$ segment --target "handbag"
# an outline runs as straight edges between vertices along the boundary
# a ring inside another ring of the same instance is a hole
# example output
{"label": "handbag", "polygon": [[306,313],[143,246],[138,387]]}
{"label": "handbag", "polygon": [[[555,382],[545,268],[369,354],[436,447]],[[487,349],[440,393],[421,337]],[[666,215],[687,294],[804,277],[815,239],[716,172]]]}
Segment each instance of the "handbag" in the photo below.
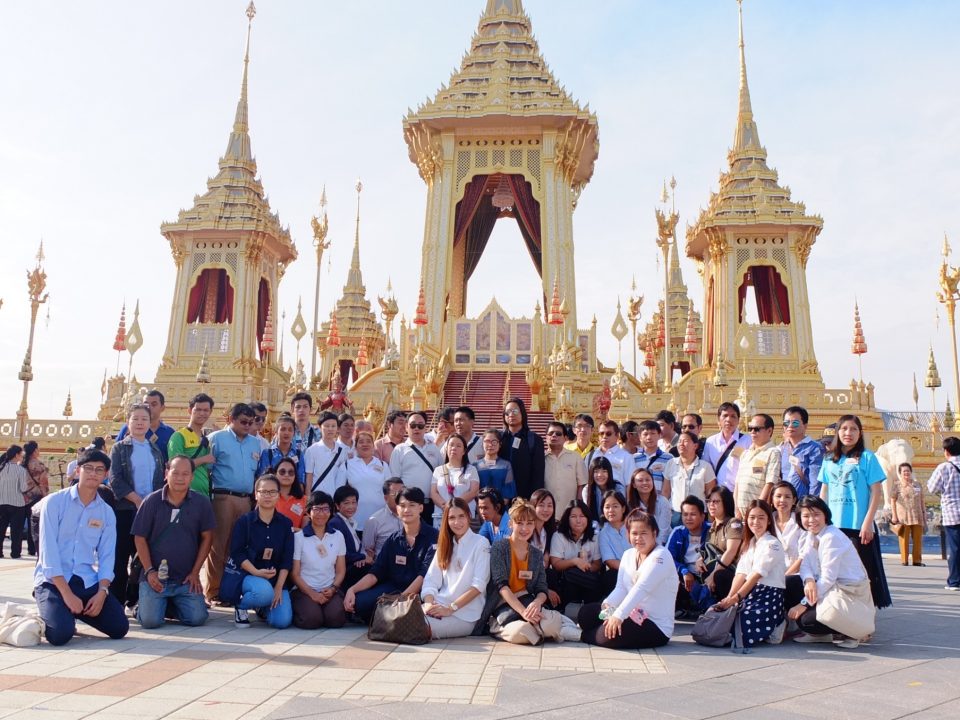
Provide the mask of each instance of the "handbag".
{"label": "handbag", "polygon": [[697,620],[693,628],[691,635],[696,643],[711,647],[723,647],[731,643],[733,639],[733,630],[739,606],[733,605],[725,609],[720,608],[719,605],[713,605],[704,612]]}
{"label": "handbag", "polygon": [[858,640],[873,634],[875,627],[875,609],[869,579],[856,583],[838,583],[829,589],[816,605],[816,619],[834,631]]}
{"label": "handbag", "polygon": [[426,644],[430,639],[430,630],[418,595],[385,594],[378,599],[368,631],[367,636],[369,640],[404,644],[419,645]]}
{"label": "handbag", "polygon": [[36,609],[7,602],[0,609],[0,643],[16,647],[26,647],[38,645],[44,632],[45,626]]}
{"label": "handbag", "polygon": [[723,555],[723,551],[719,547],[714,544],[708,542],[703,544],[699,547],[698,552],[706,568],[704,576],[708,575],[714,571],[718,563],[721,559]]}
{"label": "handbag", "polygon": [[225,563],[219,589],[219,599],[223,602],[235,605],[239,603],[241,598],[243,581],[248,573],[244,571],[235,564],[232,557]]}

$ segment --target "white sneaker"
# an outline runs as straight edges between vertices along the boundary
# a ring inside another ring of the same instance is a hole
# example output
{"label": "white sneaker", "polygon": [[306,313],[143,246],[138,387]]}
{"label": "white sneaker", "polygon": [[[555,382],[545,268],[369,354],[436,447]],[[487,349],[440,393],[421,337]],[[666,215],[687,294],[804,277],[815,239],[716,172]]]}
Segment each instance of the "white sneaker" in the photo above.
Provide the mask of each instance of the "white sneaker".
{"label": "white sneaker", "polygon": [[833,644],[840,648],[849,649],[854,649],[859,647],[859,641],[853,638],[845,638],[840,640],[834,640]]}
{"label": "white sneaker", "polygon": [[816,635],[805,633],[793,638],[794,642],[802,643],[806,644],[811,643],[833,643],[833,634]]}
{"label": "white sneaker", "polygon": [[238,628],[250,628],[251,626],[247,610],[235,608],[235,626]]}
{"label": "white sneaker", "polygon": [[786,620],[784,620],[776,627],[767,640],[767,644],[780,644],[782,643],[787,626]]}
{"label": "white sneaker", "polygon": [[960,586],[945,585],[943,590],[952,591],[960,591]]}

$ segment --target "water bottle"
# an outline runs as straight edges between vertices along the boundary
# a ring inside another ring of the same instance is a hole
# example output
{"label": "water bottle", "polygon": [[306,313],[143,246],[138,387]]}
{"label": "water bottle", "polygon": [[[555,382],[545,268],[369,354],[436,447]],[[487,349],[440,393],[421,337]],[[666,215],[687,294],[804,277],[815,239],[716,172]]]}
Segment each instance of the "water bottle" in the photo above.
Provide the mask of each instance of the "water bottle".
{"label": "water bottle", "polygon": [[167,560],[163,559],[160,563],[157,571],[158,579],[162,582],[166,582],[169,577],[169,569]]}

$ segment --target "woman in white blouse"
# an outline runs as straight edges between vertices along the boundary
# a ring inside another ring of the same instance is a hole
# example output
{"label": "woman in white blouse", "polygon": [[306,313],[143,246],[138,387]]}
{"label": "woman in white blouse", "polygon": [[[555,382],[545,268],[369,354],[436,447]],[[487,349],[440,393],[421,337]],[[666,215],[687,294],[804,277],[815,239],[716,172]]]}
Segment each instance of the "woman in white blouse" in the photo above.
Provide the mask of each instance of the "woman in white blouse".
{"label": "woman in white blouse", "polygon": [[744,653],[750,652],[758,643],[766,640],[772,643],[781,643],[785,628],[784,611],[785,569],[784,548],[776,534],[776,527],[771,506],[763,500],[753,500],[746,507],[746,526],[743,536],[745,550],[738,563],[736,573],[729,594],[717,604],[725,609],[739,603],[740,607],[737,618]]}
{"label": "woman in white blouse", "polygon": [[490,575],[490,546],[486,539],[471,531],[469,507],[462,498],[454,497],[447,505],[443,513],[436,552],[424,579],[421,594],[424,609],[433,639],[470,636],[483,611],[486,590]]}
{"label": "woman in white blouse", "polygon": [[630,486],[627,492],[627,503],[630,510],[638,509],[655,517],[659,526],[658,543],[664,546],[671,531],[672,513],[672,506],[670,498],[659,494],[656,490],[654,479],[650,471],[645,468],[638,468],[632,473]]}
{"label": "woman in white blouse", "polygon": [[786,570],[787,577],[799,573],[802,537],[806,534],[799,525],[796,519],[796,513],[797,495],[795,487],[787,481],[780,481],[774,485],[771,501],[775,514],[776,533],[784,547]]}
{"label": "woman in white blouse", "polygon": [[704,502],[711,489],[717,485],[714,471],[710,463],[697,456],[699,437],[694,433],[688,430],[680,433],[677,443],[678,457],[671,459],[666,465],[663,472],[664,478],[662,495],[672,500],[672,514],[671,527],[680,526],[681,505],[684,498],[690,495],[694,495]]}
{"label": "woman in white blouse", "polygon": [[801,523],[811,536],[810,549],[802,558],[800,573],[804,583],[804,598],[788,611],[789,618],[795,620],[804,634],[794,638],[797,643],[833,643],[839,647],[850,649],[858,647],[861,638],[851,638],[844,635],[835,636],[836,629],[826,625],[817,617],[817,604],[832,590],[836,590],[839,585],[858,589],[860,596],[866,596],[866,602],[859,605],[864,612],[872,612],[868,575],[856,547],[844,532],[832,524],[832,513],[826,502],[816,496],[805,496],[799,503]]}
{"label": "woman in white blouse", "polygon": [[635,509],[627,517],[628,536],[631,546],[622,557],[615,589],[603,602],[585,605],[579,612],[578,621],[583,631],[582,642],[610,648],[628,648],[633,649],[659,647],[668,643],[674,627],[674,611],[679,581],[671,554],[656,541],[659,530],[656,519]]}
{"label": "woman in white blouse", "polygon": [[472,517],[475,511],[475,499],[481,487],[477,469],[469,463],[466,453],[466,441],[460,434],[451,434],[446,441],[445,450],[448,460],[434,470],[431,491],[431,499],[436,507],[442,508],[454,497],[462,498],[468,505],[468,511]]}
{"label": "woman in white blouse", "polygon": [[382,490],[384,481],[390,477],[388,467],[374,455],[374,436],[369,431],[363,430],[356,433],[355,444],[356,457],[351,458],[346,465],[347,484],[358,490],[359,497],[355,520],[358,531],[363,531],[365,521],[375,513],[385,507],[385,503]]}
{"label": "woman in white blouse", "polygon": [[293,611],[293,623],[297,628],[316,629],[323,627],[340,628],[346,623],[342,588],[346,570],[345,558],[346,550],[344,536],[335,530],[329,529],[328,524],[334,509],[334,501],[327,493],[320,491],[311,494],[306,511],[309,521],[303,531],[294,534],[293,564],[290,577],[296,587],[291,596]]}

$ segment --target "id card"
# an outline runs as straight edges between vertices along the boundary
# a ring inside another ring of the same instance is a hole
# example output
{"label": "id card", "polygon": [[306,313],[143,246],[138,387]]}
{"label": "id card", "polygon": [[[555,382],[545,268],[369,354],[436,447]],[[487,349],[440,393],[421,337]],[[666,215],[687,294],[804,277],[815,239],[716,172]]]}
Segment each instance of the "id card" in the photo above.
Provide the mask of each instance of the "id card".
{"label": "id card", "polygon": [[93,518],[88,521],[88,526],[92,528],[100,528],[103,526],[103,522],[100,519]]}
{"label": "id card", "polygon": [[272,559],[273,552],[273,548],[267,548],[263,549],[262,560],[268,560]]}
{"label": "id card", "polygon": [[518,570],[518,578],[521,580],[533,580],[533,571],[529,570]]}
{"label": "id card", "polygon": [[407,560],[406,556],[402,555],[395,555],[395,564],[400,566],[404,566],[407,564]]}
{"label": "id card", "polygon": [[518,437],[514,437],[512,443],[512,448],[515,449],[519,449],[521,444],[521,439]]}

